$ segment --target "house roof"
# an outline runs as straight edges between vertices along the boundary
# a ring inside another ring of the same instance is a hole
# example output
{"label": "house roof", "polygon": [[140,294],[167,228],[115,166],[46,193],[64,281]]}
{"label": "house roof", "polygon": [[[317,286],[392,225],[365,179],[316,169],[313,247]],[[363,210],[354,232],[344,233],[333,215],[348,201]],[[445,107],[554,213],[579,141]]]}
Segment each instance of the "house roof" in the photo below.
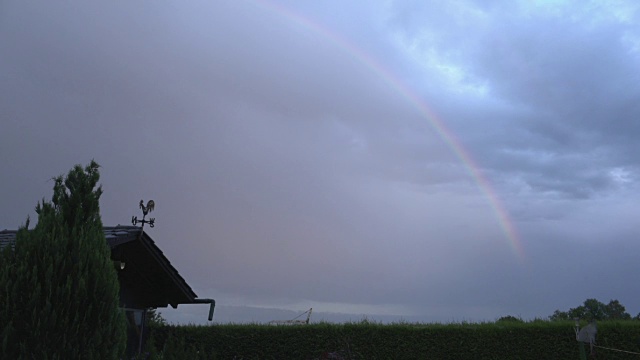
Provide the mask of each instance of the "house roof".
{"label": "house roof", "polygon": [[[126,307],[165,307],[169,305],[175,308],[180,304],[188,304],[197,303],[197,295],[182,277],[147,233],[145,233],[140,227],[119,225],[114,227],[103,227],[105,237],[111,249],[111,258],[125,263],[125,268],[118,272],[119,279],[121,286],[121,299]],[[0,249],[15,245],[17,230],[2,230],[0,234]]]}
{"label": "house roof", "polygon": [[16,236],[17,231],[11,230],[2,230],[4,231],[0,231],[0,250],[4,249],[6,246],[10,246],[14,247],[14,244]]}

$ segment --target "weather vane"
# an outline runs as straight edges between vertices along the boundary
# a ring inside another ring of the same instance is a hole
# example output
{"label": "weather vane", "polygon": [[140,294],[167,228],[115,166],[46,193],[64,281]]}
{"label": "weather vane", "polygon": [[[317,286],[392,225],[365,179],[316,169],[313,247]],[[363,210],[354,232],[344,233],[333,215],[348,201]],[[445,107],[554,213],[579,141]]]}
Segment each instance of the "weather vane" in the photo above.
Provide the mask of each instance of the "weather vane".
{"label": "weather vane", "polygon": [[141,227],[142,229],[147,222],[152,229],[154,226],[155,218],[150,218],[149,220],[145,220],[146,215],[154,210],[155,204],[156,203],[152,200],[148,201],[146,206],[144,205],[144,201],[140,200],[139,206],[143,213],[143,218],[140,220],[135,216],[132,217],[132,223],[134,226],[138,224],[136,223],[142,223]]}

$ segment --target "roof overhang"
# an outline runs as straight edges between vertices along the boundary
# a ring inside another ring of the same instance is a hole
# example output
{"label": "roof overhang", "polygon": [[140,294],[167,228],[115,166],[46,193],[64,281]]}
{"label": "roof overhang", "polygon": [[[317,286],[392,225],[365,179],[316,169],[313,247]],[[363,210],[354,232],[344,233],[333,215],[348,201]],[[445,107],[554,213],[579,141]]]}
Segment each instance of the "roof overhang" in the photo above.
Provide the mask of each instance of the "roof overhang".
{"label": "roof overhang", "polygon": [[[148,234],[139,227],[133,226],[117,226],[113,227],[104,227],[105,238],[111,249],[111,259],[125,264],[123,269],[117,269],[121,289],[120,296],[123,306],[134,308],[154,308],[171,306],[175,308],[180,304],[198,304],[209,301],[206,299],[198,299],[196,294],[174,267]],[[0,231],[0,249],[15,244],[17,231],[11,230]]]}

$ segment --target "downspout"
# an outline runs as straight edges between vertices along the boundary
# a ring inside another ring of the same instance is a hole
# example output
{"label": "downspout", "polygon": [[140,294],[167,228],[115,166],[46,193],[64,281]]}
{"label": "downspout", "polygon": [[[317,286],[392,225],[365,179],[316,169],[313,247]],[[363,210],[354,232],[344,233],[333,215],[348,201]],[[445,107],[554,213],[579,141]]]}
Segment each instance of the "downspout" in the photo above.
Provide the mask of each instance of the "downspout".
{"label": "downspout", "polygon": [[194,299],[193,302],[195,304],[210,304],[210,307],[208,319],[210,321],[212,321],[215,305],[215,300],[213,299]]}

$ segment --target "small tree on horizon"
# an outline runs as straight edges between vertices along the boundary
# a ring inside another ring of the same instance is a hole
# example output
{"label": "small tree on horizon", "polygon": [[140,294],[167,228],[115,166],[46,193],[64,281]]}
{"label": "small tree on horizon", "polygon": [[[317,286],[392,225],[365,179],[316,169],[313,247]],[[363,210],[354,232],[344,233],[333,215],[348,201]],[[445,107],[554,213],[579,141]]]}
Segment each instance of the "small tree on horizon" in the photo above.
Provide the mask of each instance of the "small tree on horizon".
{"label": "small tree on horizon", "polygon": [[44,200],[35,207],[39,222],[32,231],[28,231],[29,220],[18,230],[14,251],[4,250],[0,256],[0,278],[3,296],[2,302],[7,307],[0,311],[1,358],[84,359],[118,359],[124,352],[126,344],[126,324],[123,312],[119,307],[119,284],[115,268],[110,258],[110,249],[104,236],[99,207],[99,199],[103,191],[99,184],[99,166],[94,160],[84,168],[77,164],[65,177],[55,177],[54,192],[51,203]]}
{"label": "small tree on horizon", "polygon": [[575,308],[571,308],[567,311],[555,310],[553,314],[548,318],[552,321],[563,320],[572,320],[576,318],[592,320],[627,320],[631,319],[631,315],[627,313],[625,308],[618,300],[612,299],[607,305],[595,299],[586,299],[583,304]]}

